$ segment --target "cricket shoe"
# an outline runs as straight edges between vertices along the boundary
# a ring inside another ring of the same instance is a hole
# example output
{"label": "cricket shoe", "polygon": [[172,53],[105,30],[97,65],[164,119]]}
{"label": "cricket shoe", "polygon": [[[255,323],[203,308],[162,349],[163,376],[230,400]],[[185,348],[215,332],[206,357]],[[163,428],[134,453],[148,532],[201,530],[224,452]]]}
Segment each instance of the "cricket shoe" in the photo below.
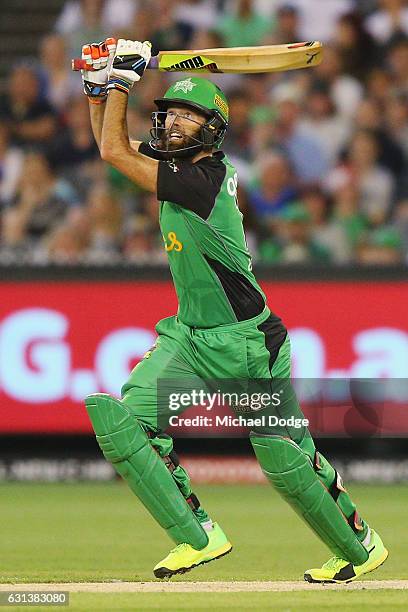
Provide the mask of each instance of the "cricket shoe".
{"label": "cricket shoe", "polygon": [[227,554],[232,550],[232,546],[224,533],[217,523],[213,523],[213,528],[207,532],[208,540],[207,546],[201,550],[197,550],[187,543],[180,544],[170,551],[170,553],[154,567],[154,575],[158,578],[169,578],[174,575],[186,573],[193,568],[217,559]]}
{"label": "cricket shoe", "polygon": [[304,580],[313,583],[348,583],[360,578],[361,576],[374,570],[384,563],[388,556],[388,551],[385,547],[380,537],[375,531],[371,530],[370,542],[367,548],[369,556],[366,562],[360,565],[354,565],[348,561],[336,556],[328,560],[321,568],[307,570],[304,575]]}

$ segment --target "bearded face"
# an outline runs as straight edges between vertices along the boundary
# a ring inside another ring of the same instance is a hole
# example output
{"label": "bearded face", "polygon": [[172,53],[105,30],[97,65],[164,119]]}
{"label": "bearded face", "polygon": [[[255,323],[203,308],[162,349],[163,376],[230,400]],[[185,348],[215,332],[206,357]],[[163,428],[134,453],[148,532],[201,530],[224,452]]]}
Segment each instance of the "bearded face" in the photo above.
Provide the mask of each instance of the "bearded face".
{"label": "bearded face", "polygon": [[201,127],[207,121],[205,116],[189,108],[181,106],[171,106],[165,112],[161,111],[153,114],[154,129],[153,127],[154,136],[157,140],[157,148],[163,151],[175,151],[191,149],[193,155],[197,146],[201,146]]}

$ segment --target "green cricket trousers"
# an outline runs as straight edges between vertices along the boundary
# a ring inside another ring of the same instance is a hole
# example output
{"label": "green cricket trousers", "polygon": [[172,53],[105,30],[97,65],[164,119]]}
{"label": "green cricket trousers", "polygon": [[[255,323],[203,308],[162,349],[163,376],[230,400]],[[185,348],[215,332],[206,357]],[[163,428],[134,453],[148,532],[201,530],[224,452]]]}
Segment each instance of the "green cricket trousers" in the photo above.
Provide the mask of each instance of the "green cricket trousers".
{"label": "green cricket trousers", "polygon": [[[261,380],[274,382],[274,391],[284,386],[284,392],[279,405],[273,408],[273,412],[279,419],[288,420],[291,416],[302,421],[304,417],[290,382],[290,339],[280,319],[266,308],[261,314],[250,320],[205,329],[186,326],[174,316],[163,319],[156,326],[158,337],[154,346],[134,368],[122,389],[122,401],[148,434],[152,445],[166,463],[185,498],[190,500],[192,493],[190,479],[184,468],[171,458],[175,457],[172,438],[164,432],[170,414],[168,402],[159,400],[158,393],[161,381],[170,381],[171,386],[181,392],[208,385],[207,380],[218,381],[224,379],[240,381]],[[290,437],[310,459],[318,475],[328,490],[338,483],[338,476],[335,470],[321,454],[316,452],[315,445],[307,427],[270,427],[266,424],[259,428],[251,428],[259,433],[280,435]],[[357,515],[354,504],[346,492],[340,489],[336,500],[345,516]],[[194,510],[202,523],[209,517],[200,506]]]}

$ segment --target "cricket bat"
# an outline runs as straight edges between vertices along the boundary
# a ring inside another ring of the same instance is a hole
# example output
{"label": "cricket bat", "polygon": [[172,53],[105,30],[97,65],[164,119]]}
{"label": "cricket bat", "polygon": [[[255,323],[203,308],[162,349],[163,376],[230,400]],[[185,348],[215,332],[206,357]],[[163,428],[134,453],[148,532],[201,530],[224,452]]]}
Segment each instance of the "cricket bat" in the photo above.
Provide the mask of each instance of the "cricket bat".
{"label": "cricket bat", "polygon": [[[317,66],[322,60],[322,44],[317,41],[280,45],[206,49],[202,50],[170,51],[161,51],[158,55],[151,58],[148,68],[168,72],[233,73],[263,73],[283,71]],[[79,58],[72,60],[72,70],[90,69],[85,60]]]}

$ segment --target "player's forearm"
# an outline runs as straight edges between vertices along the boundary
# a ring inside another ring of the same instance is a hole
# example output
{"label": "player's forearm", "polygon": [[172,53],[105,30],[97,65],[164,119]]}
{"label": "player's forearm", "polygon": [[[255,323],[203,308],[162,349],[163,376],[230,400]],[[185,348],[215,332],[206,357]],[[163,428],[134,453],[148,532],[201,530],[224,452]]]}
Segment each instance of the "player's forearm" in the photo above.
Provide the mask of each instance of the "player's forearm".
{"label": "player's forearm", "polygon": [[102,130],[104,118],[105,110],[106,103],[103,102],[99,104],[89,102],[89,107],[91,123],[93,134],[96,142],[99,149],[101,149]]}
{"label": "player's forearm", "polygon": [[156,192],[157,188],[157,182],[158,162],[135,151],[129,140],[126,121],[127,97],[124,93],[114,90],[109,92],[103,123],[101,143],[101,157],[127,176],[132,181],[147,191]]}

